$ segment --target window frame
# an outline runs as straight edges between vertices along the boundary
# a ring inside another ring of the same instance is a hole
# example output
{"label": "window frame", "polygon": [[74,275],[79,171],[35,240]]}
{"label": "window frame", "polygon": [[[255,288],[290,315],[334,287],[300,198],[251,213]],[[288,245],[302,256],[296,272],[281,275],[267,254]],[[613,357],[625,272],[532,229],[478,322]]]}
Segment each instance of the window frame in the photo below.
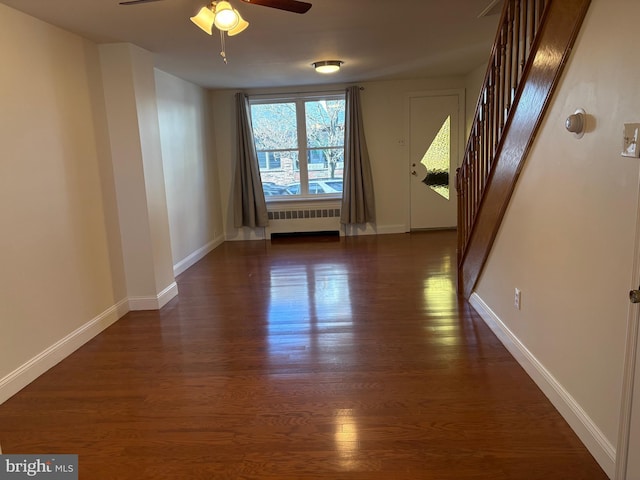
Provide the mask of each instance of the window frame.
{"label": "window frame", "polygon": [[[256,152],[298,152],[297,168],[294,164],[294,170],[298,172],[300,179],[299,183],[300,193],[293,195],[266,195],[265,199],[267,203],[284,202],[304,202],[328,200],[342,200],[342,192],[332,193],[309,193],[309,183],[319,179],[309,179],[309,152],[316,150],[321,151],[327,149],[342,149],[344,155],[345,143],[343,138],[342,147],[329,145],[317,147],[309,147],[307,133],[306,103],[316,101],[331,101],[340,100],[345,102],[345,117],[346,115],[346,93],[342,91],[333,91],[329,92],[315,92],[271,94],[263,95],[249,95],[250,109],[255,105],[263,105],[279,103],[295,103],[296,114],[297,149],[289,148],[280,149],[258,150],[256,145]],[[277,171],[277,169],[268,169],[265,171]],[[258,165],[262,180],[262,170]],[[253,141],[255,146],[255,137]]]}

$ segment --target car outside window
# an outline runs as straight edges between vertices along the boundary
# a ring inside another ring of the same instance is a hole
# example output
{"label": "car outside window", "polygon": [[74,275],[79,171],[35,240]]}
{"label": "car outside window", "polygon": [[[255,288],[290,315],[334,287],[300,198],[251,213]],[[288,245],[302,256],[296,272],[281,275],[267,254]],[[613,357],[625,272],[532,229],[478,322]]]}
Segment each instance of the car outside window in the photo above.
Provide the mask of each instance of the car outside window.
{"label": "car outside window", "polygon": [[308,95],[267,99],[258,97],[251,99],[251,114],[254,137],[263,188],[267,200],[296,197],[301,199],[333,197],[341,197],[344,166],[344,134],[345,102],[344,95]]}

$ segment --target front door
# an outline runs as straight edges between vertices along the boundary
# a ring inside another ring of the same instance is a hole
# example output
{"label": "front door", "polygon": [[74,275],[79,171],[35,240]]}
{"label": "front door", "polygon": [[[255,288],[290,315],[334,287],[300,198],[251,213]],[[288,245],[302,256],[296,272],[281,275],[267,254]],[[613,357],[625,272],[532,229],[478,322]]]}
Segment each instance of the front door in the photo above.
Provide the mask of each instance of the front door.
{"label": "front door", "polygon": [[410,196],[410,230],[455,228],[457,224],[457,201],[455,187],[455,172],[459,164],[462,147],[461,143],[464,126],[460,124],[464,107],[464,91],[456,91],[416,94],[409,95],[409,158]]}

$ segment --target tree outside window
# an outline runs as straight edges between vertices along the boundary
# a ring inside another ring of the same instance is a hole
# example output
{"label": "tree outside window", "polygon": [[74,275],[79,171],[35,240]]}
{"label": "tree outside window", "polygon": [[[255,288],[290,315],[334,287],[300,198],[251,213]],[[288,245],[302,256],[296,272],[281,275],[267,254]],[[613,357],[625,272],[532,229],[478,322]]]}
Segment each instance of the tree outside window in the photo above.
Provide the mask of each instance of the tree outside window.
{"label": "tree outside window", "polygon": [[264,192],[267,198],[292,196],[316,198],[320,195],[327,196],[341,196],[344,165],[344,130],[345,108],[344,95],[310,96],[288,99],[252,99],[251,104],[252,125]]}

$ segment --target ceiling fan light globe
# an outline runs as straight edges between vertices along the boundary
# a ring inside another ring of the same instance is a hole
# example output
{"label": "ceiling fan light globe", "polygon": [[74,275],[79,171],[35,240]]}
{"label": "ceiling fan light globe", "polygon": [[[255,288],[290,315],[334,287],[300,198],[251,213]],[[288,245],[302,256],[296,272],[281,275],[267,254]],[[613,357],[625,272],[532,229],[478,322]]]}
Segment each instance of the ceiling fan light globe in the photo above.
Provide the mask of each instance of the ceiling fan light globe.
{"label": "ceiling fan light globe", "polygon": [[245,30],[249,25],[249,22],[248,22],[242,18],[238,12],[236,11],[238,15],[239,21],[236,27],[235,27],[227,32],[228,36],[233,36],[238,34]]}
{"label": "ceiling fan light globe", "polygon": [[215,11],[214,25],[220,30],[225,31],[229,31],[235,28],[238,24],[240,20],[239,14],[231,6],[229,2],[225,1],[221,1],[216,4]]}
{"label": "ceiling fan light globe", "polygon": [[212,35],[212,28],[214,21],[214,13],[210,8],[206,7],[202,7],[198,13],[198,14],[190,18],[191,21],[204,31],[210,35]]}

